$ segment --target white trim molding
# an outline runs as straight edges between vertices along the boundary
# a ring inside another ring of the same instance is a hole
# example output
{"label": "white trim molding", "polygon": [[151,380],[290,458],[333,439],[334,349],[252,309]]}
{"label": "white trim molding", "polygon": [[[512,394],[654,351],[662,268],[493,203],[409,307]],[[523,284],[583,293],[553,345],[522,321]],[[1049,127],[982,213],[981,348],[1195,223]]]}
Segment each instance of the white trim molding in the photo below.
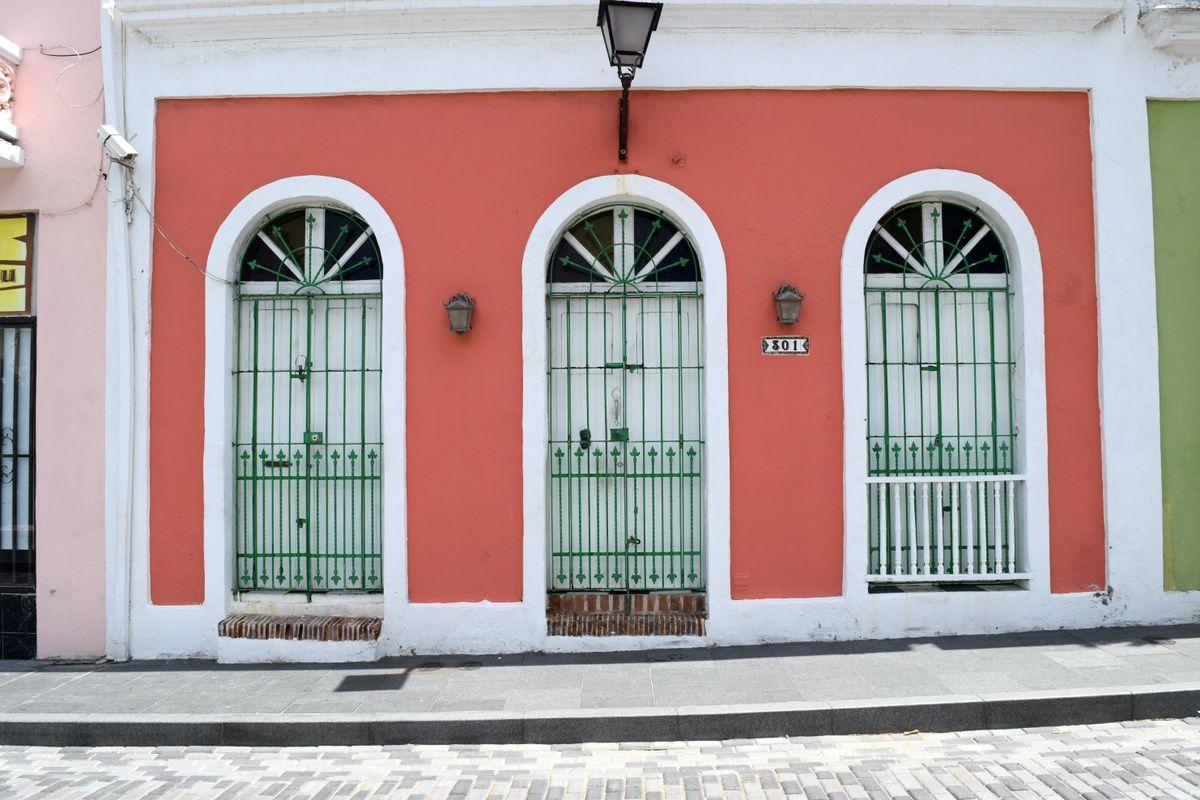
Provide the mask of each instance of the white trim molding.
{"label": "white trim molding", "polygon": [[[481,35],[553,30],[595,36],[595,3],[570,0],[319,0],[280,2],[273,0],[121,0],[120,5],[130,26],[156,45],[274,40],[339,42],[343,38],[462,34]],[[660,26],[666,34],[729,28],[736,31],[823,30],[930,31],[1005,33],[1086,33],[1122,10],[1124,0],[755,0],[734,4],[721,0],[682,0],[672,3]]]}
{"label": "white trim molding", "polygon": [[[109,180],[107,197],[105,421],[105,495],[106,657],[121,662],[130,658],[132,567],[131,555],[135,534],[133,513],[135,492],[136,434],[141,424],[137,391],[136,322],[130,231],[125,215],[126,180]],[[104,86],[104,120],[123,130],[125,89],[123,63],[123,27],[111,0],[104,0],[100,14],[101,56]],[[128,178],[129,167],[120,168],[121,177]]]}
{"label": "white trim molding", "polygon": [[635,202],[661,209],[686,233],[699,258],[704,284],[704,359],[705,447],[706,581],[711,624],[728,614],[730,603],[730,497],[726,265],[723,247],[710,218],[692,198],[668,184],[639,174],[594,177],[573,186],[556,199],[538,219],[526,245],[522,265],[523,434],[523,509],[524,529],[523,598],[529,626],[545,649],[564,650],[615,649],[703,642],[696,638],[667,639],[636,637],[546,637],[547,537],[548,456],[546,269],[552,248],[569,224],[588,209],[611,203]]}
{"label": "white trim molding", "polygon": [[[309,175],[281,179],[252,191],[233,208],[218,229],[207,258],[205,291],[204,488],[204,600],[201,606],[153,606],[147,595],[133,602],[134,655],[216,655],[218,622],[234,607],[232,575],[233,553],[232,440],[232,358],[234,347],[234,302],[231,284],[236,280],[240,254],[265,215],[290,207],[327,202],[351,209],[363,218],[375,234],[383,264],[383,437],[385,454],[382,471],[383,523],[383,629],[379,643],[379,652],[400,648],[399,633],[407,604],[407,508],[406,500],[405,277],[403,249],[394,224],[382,205],[360,187],[339,178]],[[134,573],[148,574],[148,553],[144,547],[134,552]]]}
{"label": "white trim molding", "polygon": [[847,598],[862,597],[867,593],[868,556],[867,535],[867,406],[866,351],[863,259],[871,232],[890,210],[909,202],[929,199],[954,200],[976,208],[1000,238],[1007,253],[1016,299],[1012,309],[1012,327],[1018,331],[1015,419],[1020,433],[1014,460],[1015,470],[1025,475],[1023,572],[1030,573],[1027,591],[1036,596],[1050,595],[1048,472],[1042,272],[1040,251],[1033,227],[1017,203],[997,185],[975,174],[936,168],[906,175],[882,187],[866,202],[855,217],[845,238],[842,255],[841,292],[844,423],[845,591]]}
{"label": "white trim molding", "polygon": [[0,59],[5,61],[14,67],[20,64],[22,60],[23,52],[22,48],[18,44],[0,34]]}
{"label": "white trim molding", "polygon": [[1193,3],[1178,3],[1158,4],[1143,10],[1139,17],[1139,23],[1151,44],[1155,47],[1177,56],[1188,58],[1200,57],[1200,4]]}
{"label": "white trim molding", "polygon": [[381,480],[383,531],[384,628],[380,640],[382,648],[395,638],[395,631],[408,595],[407,565],[406,442],[405,283],[404,255],[400,240],[390,216],[377,200],[358,186],[337,178],[310,175],[281,179],[253,191],[233,209],[217,231],[208,257],[207,272],[225,281],[206,281],[205,320],[206,353],[204,466],[205,486],[205,607],[209,607],[213,625],[226,614],[232,603],[233,465],[229,443],[233,441],[231,360],[234,347],[234,303],[230,284],[237,279],[240,255],[266,216],[286,208],[328,202],[351,210],[363,218],[375,235],[383,264],[382,367],[382,437],[384,452]]}
{"label": "white trim molding", "polygon": [[[0,169],[19,167],[24,164],[24,150],[18,146],[19,129],[11,120],[11,107],[7,110],[0,112]],[[14,81],[10,77],[22,60],[22,48],[0,34],[0,73],[0,93],[12,94]]]}
{"label": "white trim molding", "polygon": [[0,140],[0,169],[11,168],[17,168],[24,165],[24,152],[22,148],[1,138]]}

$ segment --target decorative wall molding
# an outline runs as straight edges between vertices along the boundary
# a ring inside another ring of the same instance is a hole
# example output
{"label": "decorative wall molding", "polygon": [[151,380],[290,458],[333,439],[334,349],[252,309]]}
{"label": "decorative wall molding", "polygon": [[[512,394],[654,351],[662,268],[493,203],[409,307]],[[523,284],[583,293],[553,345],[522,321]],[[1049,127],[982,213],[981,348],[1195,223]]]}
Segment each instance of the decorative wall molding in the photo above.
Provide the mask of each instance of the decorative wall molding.
{"label": "decorative wall molding", "polygon": [[[595,33],[595,3],[564,0],[302,0],[281,3],[262,0],[235,3],[228,0],[118,0],[126,23],[157,45],[275,41],[337,42],[348,36],[382,38],[404,35],[498,35],[518,32]],[[668,35],[698,30],[764,31],[799,30],[949,31],[1004,33],[1088,32],[1123,9],[1123,0],[756,0],[734,4],[720,0],[689,0],[672,4],[659,29]]]}
{"label": "decorative wall molding", "polygon": [[0,36],[0,168],[23,166],[24,160],[23,150],[18,146],[19,130],[13,121],[16,70],[22,59],[22,48],[7,38]]}
{"label": "decorative wall molding", "polygon": [[1200,2],[1187,2],[1154,5],[1143,10],[1140,16],[1139,23],[1153,46],[1178,56],[1191,58],[1200,57]]}

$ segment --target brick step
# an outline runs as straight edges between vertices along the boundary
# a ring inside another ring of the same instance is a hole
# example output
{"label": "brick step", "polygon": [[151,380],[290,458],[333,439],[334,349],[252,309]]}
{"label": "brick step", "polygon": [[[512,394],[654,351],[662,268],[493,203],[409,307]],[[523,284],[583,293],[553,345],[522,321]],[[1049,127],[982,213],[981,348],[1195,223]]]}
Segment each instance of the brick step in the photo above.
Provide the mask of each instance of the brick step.
{"label": "brick step", "polygon": [[667,592],[634,594],[599,592],[550,593],[547,597],[547,612],[549,616],[565,614],[587,614],[630,613],[636,615],[673,614],[707,617],[707,597],[704,593],[682,592]]}
{"label": "brick step", "polygon": [[703,636],[705,632],[705,618],[694,614],[668,613],[646,614],[629,614],[622,612],[616,613],[559,614],[547,617],[547,633],[552,636]]}
{"label": "brick step", "polygon": [[315,616],[289,616],[245,614],[227,616],[218,623],[218,636],[235,639],[274,639],[335,642],[348,641],[376,641],[380,634],[382,619],[377,617]]}
{"label": "brick step", "polygon": [[704,636],[707,613],[707,597],[700,593],[658,593],[636,594],[593,592],[577,592],[547,595],[547,633],[552,636]]}

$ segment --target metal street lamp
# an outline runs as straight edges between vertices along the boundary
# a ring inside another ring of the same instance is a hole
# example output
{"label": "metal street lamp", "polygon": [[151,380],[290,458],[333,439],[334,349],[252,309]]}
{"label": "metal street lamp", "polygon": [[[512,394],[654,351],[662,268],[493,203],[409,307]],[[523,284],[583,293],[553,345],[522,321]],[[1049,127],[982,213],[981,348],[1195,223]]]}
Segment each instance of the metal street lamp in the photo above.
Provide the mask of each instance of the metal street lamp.
{"label": "metal street lamp", "polygon": [[641,2],[634,0],[600,0],[597,25],[601,28],[611,65],[617,67],[623,91],[620,102],[619,161],[626,162],[628,152],[627,146],[629,91],[636,69],[642,66],[651,35],[657,26],[663,3],[659,2]]}

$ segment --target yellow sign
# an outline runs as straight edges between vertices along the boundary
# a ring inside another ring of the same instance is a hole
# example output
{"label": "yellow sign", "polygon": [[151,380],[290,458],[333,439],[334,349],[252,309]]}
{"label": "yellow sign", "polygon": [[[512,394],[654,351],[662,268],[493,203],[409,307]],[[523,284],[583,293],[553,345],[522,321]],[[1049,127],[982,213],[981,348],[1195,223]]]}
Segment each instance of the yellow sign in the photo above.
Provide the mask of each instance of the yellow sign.
{"label": "yellow sign", "polygon": [[32,271],[32,239],[34,220],[32,214],[31,215],[0,216],[0,315],[24,315],[30,313],[29,296],[29,283]]}

